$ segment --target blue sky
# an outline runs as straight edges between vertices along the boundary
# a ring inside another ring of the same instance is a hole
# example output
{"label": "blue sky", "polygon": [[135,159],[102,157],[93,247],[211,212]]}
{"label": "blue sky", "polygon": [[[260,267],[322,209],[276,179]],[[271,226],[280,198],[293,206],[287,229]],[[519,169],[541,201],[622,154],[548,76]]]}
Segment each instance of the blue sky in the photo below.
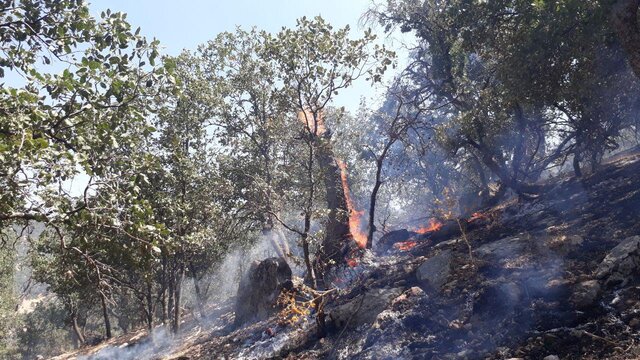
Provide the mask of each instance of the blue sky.
{"label": "blue sky", "polygon": [[[295,26],[296,19],[303,16],[311,17],[320,15],[327,20],[335,27],[350,25],[354,36],[364,30],[359,24],[361,16],[371,5],[371,0],[211,0],[154,0],[90,0],[92,12],[96,15],[109,8],[113,11],[121,11],[127,13],[127,19],[134,27],[141,26],[143,34],[149,38],[155,37],[159,39],[167,54],[176,55],[183,49],[193,49],[224,31],[234,31],[237,25],[246,28],[255,27],[275,33],[284,26],[289,27]],[[368,98],[375,97],[382,92],[373,88],[363,80],[355,83],[351,89],[344,90],[335,101],[335,105],[344,106],[353,112],[357,110],[362,95]],[[389,37],[381,33],[380,36],[386,45],[395,49],[401,47],[400,42],[410,39],[408,35],[401,38],[397,35]],[[402,59],[404,53],[400,51]]]}

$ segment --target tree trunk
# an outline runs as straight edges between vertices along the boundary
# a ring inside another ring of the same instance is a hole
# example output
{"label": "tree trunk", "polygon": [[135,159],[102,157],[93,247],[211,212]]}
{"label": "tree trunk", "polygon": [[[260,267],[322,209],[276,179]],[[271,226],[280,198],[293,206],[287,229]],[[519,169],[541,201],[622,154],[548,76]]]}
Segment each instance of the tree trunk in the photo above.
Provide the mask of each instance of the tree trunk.
{"label": "tree trunk", "polygon": [[197,304],[201,319],[206,317],[204,306],[204,295],[201,290],[195,266],[194,266],[193,262],[189,262],[189,268],[193,278],[196,295]]}
{"label": "tree trunk", "polygon": [[168,288],[167,295],[168,293],[167,310],[167,322],[171,324],[173,317],[174,300],[175,288],[175,278],[174,269],[171,265],[168,272]]}
{"label": "tree trunk", "polygon": [[345,192],[343,188],[339,167],[337,166],[332,148],[328,137],[318,138],[316,156],[319,165],[323,172],[324,182],[326,193],[327,208],[329,212],[325,236],[323,242],[323,249],[324,261],[328,260],[332,260],[337,264],[344,264],[345,260],[343,252],[345,241],[351,240],[349,225],[349,210],[347,204]]}
{"label": "tree trunk", "polygon": [[100,292],[100,296],[102,308],[104,322],[105,330],[105,334],[108,339],[112,337],[111,326],[110,317],[109,319],[107,301],[106,297],[104,293]]}
{"label": "tree trunk", "polygon": [[485,166],[495,174],[505,186],[507,186],[519,194],[537,194],[541,189],[540,185],[530,184],[516,179],[508,174],[508,173],[493,157],[490,150],[474,141],[473,139],[467,138],[468,143],[480,153],[480,157]]}
{"label": "tree trunk", "polygon": [[173,327],[173,331],[176,335],[180,330],[181,312],[181,296],[182,282],[184,274],[184,264],[178,264],[178,270],[176,274],[174,301],[174,312]]}
{"label": "tree trunk", "polygon": [[582,173],[580,163],[580,157],[577,151],[575,153],[574,151],[573,163],[573,167],[575,174],[576,177],[582,177]]}
{"label": "tree trunk", "polygon": [[613,6],[611,16],[613,28],[616,33],[620,43],[626,52],[631,67],[636,76],[640,79],[640,28],[638,24],[638,9],[640,6],[640,0],[618,0]]}
{"label": "tree trunk", "polygon": [[72,314],[71,316],[73,332],[76,338],[77,342],[81,345],[85,343],[85,339],[83,334],[78,323],[78,319],[76,314]]}
{"label": "tree trunk", "polygon": [[163,253],[162,258],[162,265],[161,282],[160,287],[161,285],[161,294],[162,320],[162,324],[165,326],[169,318],[169,314],[167,294],[167,261],[166,254]]}
{"label": "tree trunk", "polygon": [[147,323],[147,327],[150,331],[153,327],[153,319],[154,311],[152,291],[152,283],[147,281],[146,302],[147,307],[146,314],[147,316],[146,321]]}
{"label": "tree trunk", "polygon": [[376,230],[375,223],[375,212],[377,200],[377,196],[382,183],[381,178],[382,163],[382,159],[378,158],[376,162],[376,171],[375,184],[372,190],[370,198],[368,228],[367,241],[366,248],[371,249],[373,241],[373,236]]}
{"label": "tree trunk", "polygon": [[[522,107],[518,104],[516,104],[514,114],[516,121],[517,135],[516,144],[514,144],[514,149],[512,165],[513,179],[517,181],[521,172],[521,168],[523,160],[525,156],[526,150],[526,122],[524,114]],[[526,179],[526,174],[522,174],[522,179]]]}
{"label": "tree trunk", "polygon": [[301,236],[303,250],[303,254],[309,280],[313,288],[317,290],[317,280],[314,267],[313,266],[310,259],[310,254],[308,238],[308,233],[310,229],[310,222],[311,218],[309,212],[306,211],[304,221],[304,230]]}

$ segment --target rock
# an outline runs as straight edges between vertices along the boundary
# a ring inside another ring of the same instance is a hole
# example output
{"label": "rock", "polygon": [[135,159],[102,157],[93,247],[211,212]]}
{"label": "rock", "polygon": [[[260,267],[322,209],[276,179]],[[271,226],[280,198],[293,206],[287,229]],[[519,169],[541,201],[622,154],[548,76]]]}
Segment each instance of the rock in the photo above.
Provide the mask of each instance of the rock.
{"label": "rock", "polygon": [[526,245],[526,241],[518,237],[509,237],[480,246],[474,252],[481,258],[490,261],[515,258],[525,253]]}
{"label": "rock", "polygon": [[545,357],[544,356],[543,360],[560,360],[560,358],[556,355],[549,355]]}
{"label": "rock", "polygon": [[545,242],[548,247],[562,254],[566,254],[580,247],[584,241],[584,238],[578,235],[559,235],[557,236],[553,236],[549,238]]}
{"label": "rock", "polygon": [[329,318],[333,326],[337,329],[342,329],[346,327],[350,328],[354,328],[366,323],[373,323],[377,317],[387,306],[391,301],[399,296],[402,292],[402,288],[376,288],[356,297],[348,302],[344,304],[337,306],[329,311]]}
{"label": "rock", "polygon": [[291,281],[292,273],[291,269],[283,258],[269,258],[259,262],[254,262],[246,275],[240,283],[237,296],[235,310],[235,324],[240,325],[252,321],[258,321],[266,318],[276,311],[275,306],[278,296],[282,289],[289,289],[293,286]]}
{"label": "rock", "polygon": [[421,265],[420,265],[416,271],[416,276],[419,283],[429,289],[438,291],[446,282],[451,270],[452,254],[451,250],[446,250],[428,259]]}
{"label": "rock", "polygon": [[600,283],[596,280],[587,280],[589,281],[584,281],[578,284],[574,287],[573,292],[570,299],[571,303],[578,309],[583,309],[588,308],[594,305],[598,300],[601,293],[601,288]]}
{"label": "rock", "polygon": [[632,276],[637,273],[640,267],[640,236],[634,236],[625,239],[610,251],[598,267],[595,274],[596,278],[603,280],[606,286],[624,285],[630,281]]}

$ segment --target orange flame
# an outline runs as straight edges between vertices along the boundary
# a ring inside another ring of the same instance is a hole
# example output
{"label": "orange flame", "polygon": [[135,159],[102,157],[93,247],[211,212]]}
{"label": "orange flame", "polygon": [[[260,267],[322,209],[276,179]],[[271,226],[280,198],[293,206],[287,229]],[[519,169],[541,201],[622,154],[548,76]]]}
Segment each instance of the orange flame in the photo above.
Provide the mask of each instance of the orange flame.
{"label": "orange flame", "polygon": [[487,215],[484,214],[480,212],[474,212],[469,219],[470,222],[473,221],[480,219],[488,219]]}
{"label": "orange flame", "polygon": [[398,242],[394,244],[393,243],[393,247],[400,251],[407,251],[411,249],[417,245],[417,242],[415,241],[406,241],[404,242]]}
{"label": "orange flame", "polygon": [[341,180],[347,206],[349,213],[349,227],[351,235],[359,248],[364,249],[367,243],[367,234],[361,230],[361,219],[364,214],[364,210],[355,210],[353,201],[350,194],[350,190],[348,185],[347,172],[347,165],[343,162],[336,159],[336,161],[341,171]]}
{"label": "orange flame", "polygon": [[425,234],[431,232],[438,231],[443,225],[442,223],[435,219],[430,219],[428,225],[415,230],[416,233],[421,234]]}

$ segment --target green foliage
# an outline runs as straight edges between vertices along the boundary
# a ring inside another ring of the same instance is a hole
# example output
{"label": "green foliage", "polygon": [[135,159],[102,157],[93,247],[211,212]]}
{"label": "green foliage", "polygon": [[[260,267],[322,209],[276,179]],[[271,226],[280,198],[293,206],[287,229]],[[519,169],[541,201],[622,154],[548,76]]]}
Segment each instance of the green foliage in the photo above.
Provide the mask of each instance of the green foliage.
{"label": "green foliage", "polygon": [[22,358],[34,358],[38,355],[49,357],[57,355],[63,352],[69,348],[72,342],[69,329],[67,325],[67,315],[66,311],[61,303],[55,300],[46,299],[37,304],[33,311],[23,315],[17,331],[18,347],[19,352]]}
{"label": "green foliage", "polygon": [[[144,120],[148,105],[143,99],[154,94],[157,87],[164,77],[164,69],[154,66],[158,53],[158,40],[149,42],[127,23],[124,14],[106,11],[99,20],[92,18],[86,5],[79,1],[5,1],[6,9],[0,16],[3,32],[3,50],[0,59],[0,69],[24,80],[24,85],[17,88],[4,83],[0,89],[1,115],[0,122],[0,183],[4,190],[0,204],[0,226],[12,221],[35,219],[45,221],[63,219],[70,210],[69,197],[62,189],[49,186],[73,178],[80,170],[91,176],[106,177],[112,173],[121,156],[129,152],[141,138],[148,136],[150,129]],[[62,71],[54,73],[58,67],[65,67]],[[37,64],[40,59],[45,63],[42,67]]]}
{"label": "green foliage", "polygon": [[428,0],[419,2],[401,1],[388,1],[386,11],[378,14],[386,26],[400,25],[402,31],[413,31],[422,43],[405,75],[415,81],[415,91],[430,99],[429,104],[438,111],[434,118],[440,144],[459,162],[483,162],[471,172],[488,171],[503,184],[520,193],[535,192],[536,188],[526,183],[536,181],[549,165],[562,162],[570,155],[574,157],[576,166],[585,159],[595,168],[605,152],[616,148],[621,130],[637,124],[636,108],[638,83],[624,62],[624,57],[609,24],[611,3],[598,1],[459,1],[441,2]]}
{"label": "green foliage", "polygon": [[17,297],[14,281],[14,276],[16,264],[16,258],[14,250],[9,243],[5,242],[4,245],[0,245],[0,358],[8,358],[15,353],[15,332]]}

